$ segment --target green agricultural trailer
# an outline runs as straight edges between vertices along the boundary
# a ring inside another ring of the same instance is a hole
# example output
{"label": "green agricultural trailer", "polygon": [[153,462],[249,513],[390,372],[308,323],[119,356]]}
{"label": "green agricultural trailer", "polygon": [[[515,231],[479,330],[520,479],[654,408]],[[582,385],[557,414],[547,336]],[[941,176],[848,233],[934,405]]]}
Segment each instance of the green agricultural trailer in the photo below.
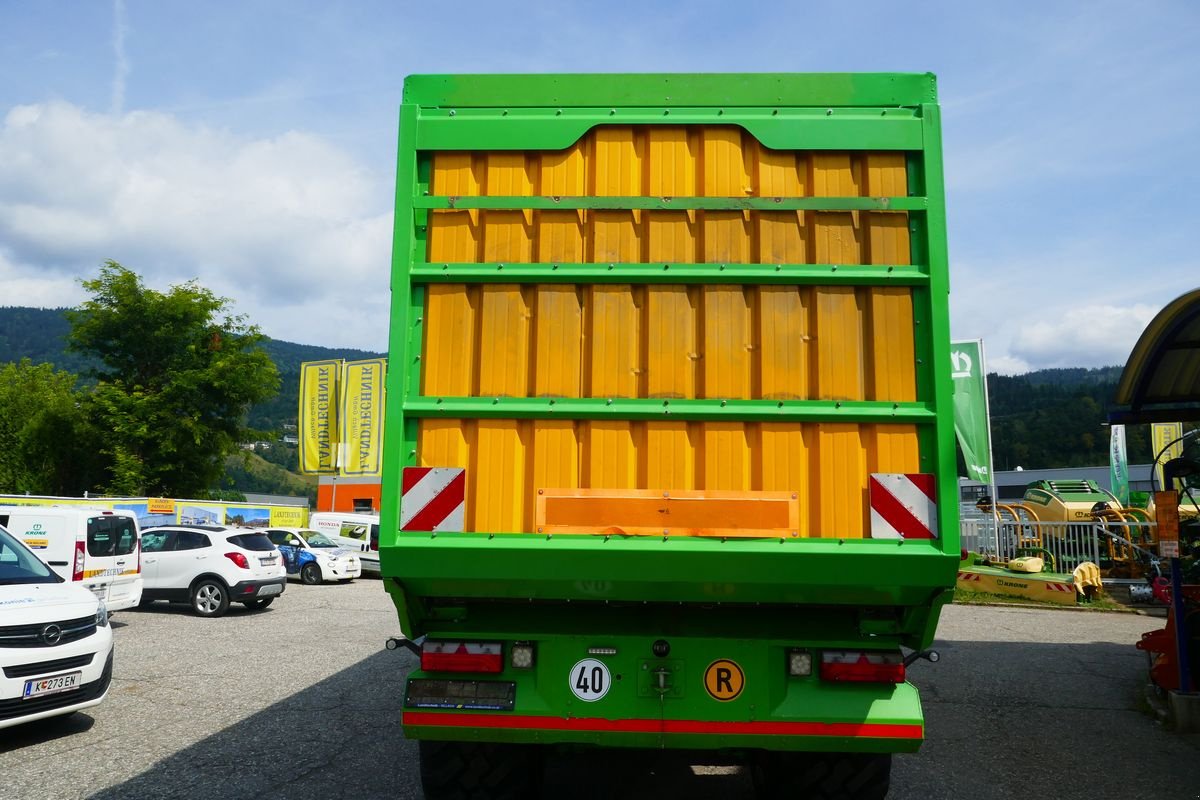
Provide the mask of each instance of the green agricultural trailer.
{"label": "green agricultural trailer", "polygon": [[401,717],[406,736],[418,740],[427,798],[526,797],[536,794],[542,757],[551,747],[676,748],[744,760],[767,797],[884,797],[892,753],[917,751],[925,735],[920,699],[904,670],[931,645],[941,607],[950,599],[959,558],[942,162],[935,78],[926,74],[630,75],[426,75],[406,79],[400,115],[381,543],[382,573],[407,639],[388,642],[414,651],[422,663],[408,676]]}

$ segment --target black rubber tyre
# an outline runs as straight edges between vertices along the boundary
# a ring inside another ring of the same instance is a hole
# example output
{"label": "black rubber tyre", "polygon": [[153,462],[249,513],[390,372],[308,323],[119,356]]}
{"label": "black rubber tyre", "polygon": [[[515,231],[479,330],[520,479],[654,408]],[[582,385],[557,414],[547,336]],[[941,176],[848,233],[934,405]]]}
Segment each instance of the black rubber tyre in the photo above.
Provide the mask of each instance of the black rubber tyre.
{"label": "black rubber tyre", "polygon": [[419,744],[420,772],[425,800],[534,800],[540,796],[543,773],[542,751],[538,746],[487,743],[441,742],[421,740]]}
{"label": "black rubber tyre", "polygon": [[191,606],[194,612],[199,616],[212,618],[219,617],[226,613],[230,604],[229,593],[224,584],[215,579],[205,578],[193,585],[191,595]]}
{"label": "black rubber tyre", "polygon": [[316,563],[310,562],[302,567],[300,574],[301,580],[305,585],[316,585],[321,583],[323,579],[320,567]]}
{"label": "black rubber tyre", "polygon": [[767,753],[759,760],[754,772],[755,784],[759,797],[769,800],[885,800],[890,784],[891,754],[803,753]]}
{"label": "black rubber tyre", "polygon": [[270,606],[274,599],[274,597],[266,597],[268,598],[256,599],[247,601],[243,604],[249,609],[254,610],[262,610]]}

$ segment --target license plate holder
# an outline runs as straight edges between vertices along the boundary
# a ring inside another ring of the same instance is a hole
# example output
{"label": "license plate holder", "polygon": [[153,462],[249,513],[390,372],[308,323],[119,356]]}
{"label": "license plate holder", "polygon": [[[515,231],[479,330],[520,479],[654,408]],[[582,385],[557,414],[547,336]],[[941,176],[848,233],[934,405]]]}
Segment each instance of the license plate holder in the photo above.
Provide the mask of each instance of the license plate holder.
{"label": "license plate holder", "polygon": [[28,699],[68,691],[79,688],[82,684],[82,670],[47,677],[27,680],[25,683],[21,699]]}

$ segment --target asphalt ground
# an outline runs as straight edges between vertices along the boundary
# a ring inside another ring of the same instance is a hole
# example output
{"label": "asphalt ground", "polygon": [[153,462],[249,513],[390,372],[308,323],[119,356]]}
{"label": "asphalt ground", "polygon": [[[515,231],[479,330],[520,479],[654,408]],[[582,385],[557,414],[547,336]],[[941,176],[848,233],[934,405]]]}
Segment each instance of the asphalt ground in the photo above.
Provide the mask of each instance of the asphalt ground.
{"label": "asphalt ground", "polygon": [[[398,719],[403,680],[413,661],[407,653],[382,649],[384,638],[399,633],[393,609],[378,580],[363,579],[348,585],[289,586],[284,596],[264,612],[248,612],[238,605],[219,621],[195,618],[184,607],[161,605],[113,616],[118,653],[113,686],[105,703],[59,722],[45,721],[0,731],[0,798],[196,798],[420,798],[416,745],[404,739]],[[1136,615],[960,606],[947,608],[939,633],[940,663],[913,665],[910,678],[923,690],[928,738],[920,754],[896,757],[891,799],[1052,797],[1056,800],[1178,800],[1200,798],[1200,737],[1171,735],[1138,707],[1146,657],[1131,644],[1163,621]],[[671,756],[594,752],[551,758],[544,793],[547,798],[738,800],[752,797],[749,777],[736,767],[699,765]]]}

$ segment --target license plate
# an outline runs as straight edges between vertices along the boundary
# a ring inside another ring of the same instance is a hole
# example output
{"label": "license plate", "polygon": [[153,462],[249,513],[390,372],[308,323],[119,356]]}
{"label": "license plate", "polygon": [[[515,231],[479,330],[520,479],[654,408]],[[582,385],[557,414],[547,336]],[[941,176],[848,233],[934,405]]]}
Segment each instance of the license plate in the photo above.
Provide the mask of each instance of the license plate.
{"label": "license plate", "polygon": [[33,680],[26,681],[24,686],[23,699],[67,691],[77,688],[81,685],[81,671],[75,672]]}
{"label": "license plate", "polygon": [[89,587],[90,591],[97,597],[101,599],[105,599],[107,590],[107,584],[103,584],[101,585],[96,585]]}
{"label": "license plate", "polygon": [[269,585],[260,586],[257,593],[258,596],[268,596],[280,594],[282,591],[282,587],[277,584],[273,584]]}
{"label": "license plate", "polygon": [[260,564],[265,566],[269,565],[273,565],[277,562],[274,556],[267,557],[260,558]]}

